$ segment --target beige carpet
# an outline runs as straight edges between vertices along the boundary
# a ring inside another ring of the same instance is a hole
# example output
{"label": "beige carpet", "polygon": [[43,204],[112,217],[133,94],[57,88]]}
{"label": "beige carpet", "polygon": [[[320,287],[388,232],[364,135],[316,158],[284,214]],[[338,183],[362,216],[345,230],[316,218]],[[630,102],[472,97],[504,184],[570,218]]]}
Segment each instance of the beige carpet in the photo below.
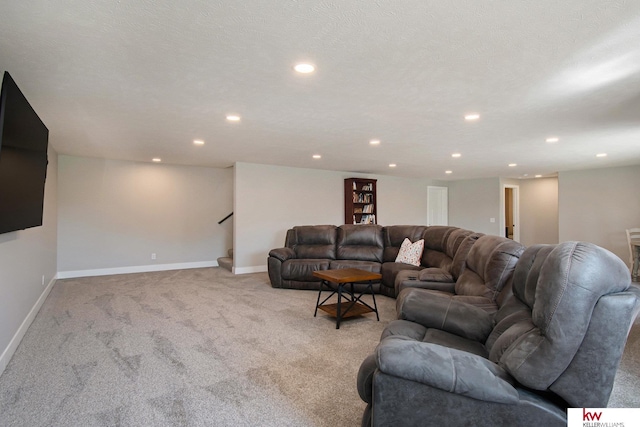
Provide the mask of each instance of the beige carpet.
{"label": "beige carpet", "polygon": [[317,292],[275,289],[271,288],[266,274],[236,276],[220,268],[203,269],[59,280],[31,326],[0,381],[0,426],[358,426],[365,406],[356,393],[356,376],[360,362],[375,348],[383,328],[395,315],[395,300],[381,296],[377,297],[382,321],[376,322],[374,314],[346,321],[336,330],[334,320],[322,312],[313,317]]}
{"label": "beige carpet", "polygon": [[[203,269],[59,280],[31,326],[0,381],[0,426],[358,426],[364,406],[356,391],[356,376],[360,363],[376,346],[383,328],[395,315],[395,300],[377,295],[381,319],[378,323],[373,314],[345,321],[337,331],[334,320],[322,312],[312,317],[317,292],[271,289],[266,273],[236,276],[220,268]],[[640,407],[639,365],[640,327],[636,325],[632,332],[609,406]]]}

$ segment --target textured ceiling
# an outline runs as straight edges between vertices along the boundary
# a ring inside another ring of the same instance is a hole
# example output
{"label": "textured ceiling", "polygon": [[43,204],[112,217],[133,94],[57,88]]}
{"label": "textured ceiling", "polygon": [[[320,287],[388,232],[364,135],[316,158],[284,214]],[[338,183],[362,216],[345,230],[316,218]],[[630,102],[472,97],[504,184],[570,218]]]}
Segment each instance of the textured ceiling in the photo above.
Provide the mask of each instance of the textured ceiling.
{"label": "textured ceiling", "polygon": [[[0,3],[0,71],[9,71],[50,130],[50,143],[62,154],[143,161],[160,156],[165,163],[227,167],[236,161],[439,179],[464,179],[495,176],[518,177],[576,169],[640,164],[640,1],[567,0],[515,1],[336,0],[200,1],[139,0],[132,2],[105,0],[5,0]],[[312,75],[297,75],[291,68],[299,61],[313,62],[318,69]],[[462,116],[472,111],[482,114],[478,122],[465,122]],[[230,112],[243,116],[240,123],[229,123],[224,118]],[[207,143],[199,148],[191,143],[196,137]],[[550,135],[561,139],[555,144],[544,143]],[[380,146],[369,146],[369,139],[381,139]],[[460,159],[451,158],[453,152],[463,153]]]}

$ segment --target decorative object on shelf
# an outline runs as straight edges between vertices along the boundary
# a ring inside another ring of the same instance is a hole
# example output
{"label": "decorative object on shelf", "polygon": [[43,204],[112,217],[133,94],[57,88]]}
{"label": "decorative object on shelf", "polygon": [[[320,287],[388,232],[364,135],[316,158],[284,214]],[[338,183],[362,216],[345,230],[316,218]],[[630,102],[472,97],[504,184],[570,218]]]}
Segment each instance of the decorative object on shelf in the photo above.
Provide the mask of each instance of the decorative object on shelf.
{"label": "decorative object on shelf", "polygon": [[377,179],[357,178],[347,178],[344,185],[345,197],[345,224],[376,224],[377,205],[376,184]]}

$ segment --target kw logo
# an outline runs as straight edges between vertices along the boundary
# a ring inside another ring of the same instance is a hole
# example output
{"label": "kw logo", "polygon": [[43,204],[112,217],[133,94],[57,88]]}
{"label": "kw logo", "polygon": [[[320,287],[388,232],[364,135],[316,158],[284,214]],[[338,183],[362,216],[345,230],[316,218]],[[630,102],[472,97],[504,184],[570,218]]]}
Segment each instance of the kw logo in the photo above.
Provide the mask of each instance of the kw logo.
{"label": "kw logo", "polygon": [[583,408],[583,421],[599,421],[602,415],[602,412],[587,412],[585,408]]}

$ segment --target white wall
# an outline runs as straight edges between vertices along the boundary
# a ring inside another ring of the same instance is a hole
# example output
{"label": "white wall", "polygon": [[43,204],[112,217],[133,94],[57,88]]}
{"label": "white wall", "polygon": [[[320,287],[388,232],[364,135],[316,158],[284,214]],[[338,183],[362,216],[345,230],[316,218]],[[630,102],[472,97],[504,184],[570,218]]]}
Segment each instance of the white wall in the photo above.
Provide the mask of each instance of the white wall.
{"label": "white wall", "polygon": [[[366,175],[344,172],[239,163],[235,166],[234,233],[234,272],[241,273],[266,270],[267,257],[270,250],[284,245],[286,230],[297,225],[344,224],[344,178],[362,177]],[[434,181],[371,175],[365,177],[377,179],[377,222],[382,225],[405,224],[426,224],[427,206],[427,185],[438,185]]]}
{"label": "white wall", "polygon": [[559,242],[558,225],[558,180],[555,176],[548,178],[528,179],[519,181],[520,197],[520,242],[526,246],[542,243],[547,244],[555,244]]}
{"label": "white wall", "polygon": [[[231,247],[232,221],[217,225],[218,221],[232,211],[233,189],[233,169],[222,169],[132,162],[60,155],[59,162],[58,270],[60,277],[67,277],[172,268],[180,268],[215,265],[217,258],[226,254],[226,250]],[[156,253],[156,260],[151,259],[151,253]]]}
{"label": "white wall", "polygon": [[610,250],[628,263],[629,251],[626,239],[625,228],[640,227],[640,196],[638,190],[640,186],[640,165],[625,167],[559,172],[559,241],[578,240],[591,242]]}
{"label": "white wall", "polygon": [[[452,181],[447,183],[449,190],[449,225],[463,228],[482,233],[502,236],[504,232],[500,230],[500,219],[504,214],[501,210],[501,182],[499,178],[487,178],[483,179]],[[491,222],[492,217],[496,222]]]}
{"label": "white wall", "polygon": [[23,336],[49,291],[55,280],[56,270],[57,208],[57,154],[50,146],[49,150],[42,226],[0,235],[0,375],[5,368]]}

